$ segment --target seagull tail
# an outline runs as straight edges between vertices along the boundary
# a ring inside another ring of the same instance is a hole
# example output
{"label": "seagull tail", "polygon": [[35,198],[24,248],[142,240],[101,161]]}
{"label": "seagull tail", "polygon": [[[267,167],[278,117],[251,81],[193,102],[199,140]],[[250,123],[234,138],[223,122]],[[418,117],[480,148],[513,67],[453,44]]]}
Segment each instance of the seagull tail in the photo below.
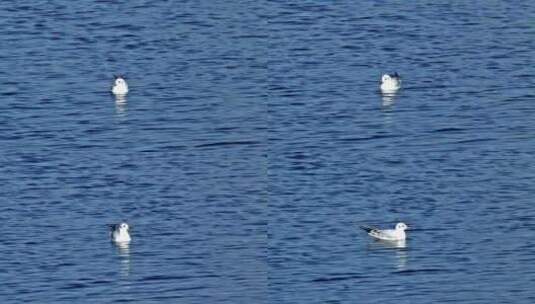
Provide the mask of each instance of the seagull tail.
{"label": "seagull tail", "polygon": [[368,233],[372,231],[373,229],[374,228],[364,225],[359,225],[359,229],[360,228]]}

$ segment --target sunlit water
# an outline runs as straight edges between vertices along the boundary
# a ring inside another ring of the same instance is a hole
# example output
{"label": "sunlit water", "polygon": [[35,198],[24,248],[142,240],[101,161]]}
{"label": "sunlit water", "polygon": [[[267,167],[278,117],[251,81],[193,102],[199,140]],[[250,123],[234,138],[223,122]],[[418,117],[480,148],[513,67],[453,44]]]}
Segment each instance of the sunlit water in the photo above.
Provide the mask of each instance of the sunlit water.
{"label": "sunlit water", "polygon": [[[394,1],[315,2],[128,1],[5,1],[0,3],[0,230],[0,303],[389,303],[533,303],[535,299],[535,211],[532,198],[535,189],[534,90],[534,4],[489,1],[446,4]],[[373,241],[357,225],[368,224],[391,228],[399,220],[413,227],[405,244]],[[131,225],[132,242],[126,247],[110,243],[107,225],[124,220]],[[395,94],[381,96],[378,81],[384,72],[397,72],[403,77],[403,88]],[[131,92],[119,101],[109,93],[114,74],[125,74]]]}

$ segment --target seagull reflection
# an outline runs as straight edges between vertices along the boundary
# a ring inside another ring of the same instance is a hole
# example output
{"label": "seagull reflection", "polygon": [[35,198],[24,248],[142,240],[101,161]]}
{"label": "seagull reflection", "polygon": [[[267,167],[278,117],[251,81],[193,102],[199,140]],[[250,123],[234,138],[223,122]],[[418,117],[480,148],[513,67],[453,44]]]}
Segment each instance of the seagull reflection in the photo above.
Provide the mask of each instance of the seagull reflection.
{"label": "seagull reflection", "polygon": [[126,95],[124,94],[120,95],[115,95],[115,101],[118,103],[126,103]]}
{"label": "seagull reflection", "polygon": [[371,249],[404,249],[407,247],[406,240],[391,241],[389,240],[377,240],[379,239],[375,240],[374,241],[370,246]]}
{"label": "seagull reflection", "polygon": [[383,114],[383,118],[384,122],[386,125],[390,125],[393,121],[394,106],[396,97],[396,93],[383,93],[381,94],[382,100],[380,109]]}
{"label": "seagull reflection", "polygon": [[372,250],[395,250],[396,254],[396,270],[401,271],[406,270],[407,266],[408,255],[407,246],[407,241],[405,240],[394,241],[380,240],[375,240],[368,246]]}
{"label": "seagull reflection", "polygon": [[121,276],[125,277],[129,276],[131,268],[130,257],[130,243],[124,242],[120,242],[118,243],[114,243],[117,249],[118,256],[120,260],[120,270]]}
{"label": "seagull reflection", "polygon": [[398,250],[396,251],[396,255],[397,261],[396,268],[398,271],[402,271],[407,269],[407,262],[408,258],[407,251],[405,250]]}
{"label": "seagull reflection", "polygon": [[124,96],[116,96],[115,103],[116,114],[119,116],[124,116],[126,115],[127,105],[126,98],[125,100]]}
{"label": "seagull reflection", "polygon": [[383,93],[382,96],[382,104],[381,104],[383,108],[388,108],[392,106],[394,104],[396,95],[395,93]]}

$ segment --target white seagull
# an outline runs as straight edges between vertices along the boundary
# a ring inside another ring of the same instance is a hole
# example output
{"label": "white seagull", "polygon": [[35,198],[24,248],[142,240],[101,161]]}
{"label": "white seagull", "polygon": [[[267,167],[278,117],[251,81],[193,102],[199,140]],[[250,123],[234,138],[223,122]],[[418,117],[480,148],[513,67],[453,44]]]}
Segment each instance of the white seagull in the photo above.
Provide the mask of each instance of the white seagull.
{"label": "white seagull", "polygon": [[112,241],[116,242],[117,243],[127,243],[131,241],[131,238],[129,232],[129,226],[127,223],[123,222],[123,223],[111,225],[111,231],[110,233]]}
{"label": "white seagull", "polygon": [[396,92],[396,91],[400,89],[401,85],[401,77],[396,73],[392,74],[386,74],[382,75],[380,88],[383,93],[391,94]]}
{"label": "white seagull", "polygon": [[117,96],[123,96],[127,94],[128,92],[128,86],[125,80],[122,76],[115,76],[115,79],[114,84],[112,88],[112,93]]}
{"label": "white seagull", "polygon": [[406,235],[405,230],[409,228],[406,224],[402,223],[397,223],[394,229],[387,229],[383,230],[368,226],[360,226],[360,228],[364,230],[371,236],[377,239],[389,241],[401,241],[406,239]]}

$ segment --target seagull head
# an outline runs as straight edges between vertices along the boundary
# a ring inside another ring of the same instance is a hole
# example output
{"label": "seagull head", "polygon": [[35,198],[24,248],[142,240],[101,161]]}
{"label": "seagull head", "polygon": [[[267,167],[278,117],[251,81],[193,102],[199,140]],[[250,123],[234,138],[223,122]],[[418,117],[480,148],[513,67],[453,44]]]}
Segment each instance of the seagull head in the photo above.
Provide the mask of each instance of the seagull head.
{"label": "seagull head", "polygon": [[391,80],[391,76],[388,74],[383,74],[381,79],[382,83],[386,83],[384,82]]}
{"label": "seagull head", "polygon": [[119,226],[119,230],[122,231],[128,232],[129,228],[129,225],[128,224],[123,222],[123,224],[122,222]]}
{"label": "seagull head", "polygon": [[121,76],[116,76],[115,83],[115,85],[124,85],[125,83],[124,77],[123,79]]}
{"label": "seagull head", "polygon": [[400,223],[402,222],[398,223],[397,223],[395,227],[396,230],[404,230],[408,229],[408,226],[404,223]]}

